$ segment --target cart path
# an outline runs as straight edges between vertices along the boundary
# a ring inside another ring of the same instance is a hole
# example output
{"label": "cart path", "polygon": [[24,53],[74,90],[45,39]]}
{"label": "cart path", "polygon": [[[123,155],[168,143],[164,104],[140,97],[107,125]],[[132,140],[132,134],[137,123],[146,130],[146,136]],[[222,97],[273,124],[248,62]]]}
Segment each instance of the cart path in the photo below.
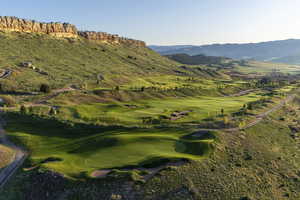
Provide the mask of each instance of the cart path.
{"label": "cart path", "polygon": [[12,162],[6,167],[0,171],[0,189],[5,185],[10,178],[17,170],[23,163],[27,157],[27,153],[25,152],[20,148],[15,145],[7,139],[5,131],[3,127],[5,123],[1,116],[0,117],[0,140],[2,144],[6,146],[15,150],[15,154]]}

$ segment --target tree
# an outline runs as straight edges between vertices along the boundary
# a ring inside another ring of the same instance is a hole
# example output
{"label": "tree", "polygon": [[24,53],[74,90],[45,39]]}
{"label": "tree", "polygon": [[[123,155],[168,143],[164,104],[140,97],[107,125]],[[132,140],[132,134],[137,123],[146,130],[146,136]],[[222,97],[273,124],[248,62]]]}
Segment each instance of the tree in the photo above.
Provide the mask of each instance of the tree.
{"label": "tree", "polygon": [[252,102],[251,104],[250,102],[247,106],[248,111],[249,110],[252,110],[253,108]]}
{"label": "tree", "polygon": [[49,115],[56,115],[56,111],[52,106],[49,112]]}
{"label": "tree", "polygon": [[222,107],[221,112],[222,116],[224,116],[224,109]]}
{"label": "tree", "polygon": [[40,87],[40,92],[46,93],[50,93],[51,91],[51,90],[50,86],[46,84],[42,84]]}
{"label": "tree", "polygon": [[20,113],[22,114],[26,114],[27,113],[27,109],[23,104],[20,108]]}
{"label": "tree", "polygon": [[34,113],[33,107],[31,105],[28,110],[29,113],[32,114]]}

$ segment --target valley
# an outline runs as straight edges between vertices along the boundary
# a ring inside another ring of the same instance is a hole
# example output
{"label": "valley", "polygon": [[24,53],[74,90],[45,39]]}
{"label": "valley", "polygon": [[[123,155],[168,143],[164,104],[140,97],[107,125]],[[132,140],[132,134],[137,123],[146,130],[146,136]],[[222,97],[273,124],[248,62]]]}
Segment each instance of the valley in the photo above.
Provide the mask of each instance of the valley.
{"label": "valley", "polygon": [[75,26],[57,23],[40,23],[14,18],[0,18],[6,22],[0,28],[0,81],[1,117],[4,121],[0,145],[0,199],[92,199],[132,200],[139,199],[288,199],[300,199],[299,184],[300,175],[299,138],[300,95],[299,90],[300,66],[250,60],[236,60],[231,58],[181,55],[162,56],[147,47],[144,42],[125,38],[100,32],[80,32]]}

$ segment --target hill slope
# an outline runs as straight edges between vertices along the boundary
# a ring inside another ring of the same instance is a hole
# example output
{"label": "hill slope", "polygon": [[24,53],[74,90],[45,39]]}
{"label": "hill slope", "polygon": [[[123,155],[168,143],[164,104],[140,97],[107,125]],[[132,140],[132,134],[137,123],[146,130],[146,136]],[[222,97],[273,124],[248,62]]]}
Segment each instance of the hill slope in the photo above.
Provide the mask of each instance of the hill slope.
{"label": "hill slope", "polygon": [[[25,90],[36,88],[42,83],[48,83],[55,87],[62,87],[67,84],[72,84],[79,85],[85,82],[89,84],[96,84],[99,73],[104,79],[101,86],[111,86],[133,82],[139,78],[151,75],[164,74],[175,74],[174,70],[178,68],[177,63],[173,62],[166,58],[162,57],[158,54],[147,48],[133,46],[98,43],[91,42],[85,39],[76,40],[66,39],[59,39],[44,35],[17,33],[0,33],[0,69],[8,69],[13,71],[12,75],[3,82],[9,82],[13,87],[22,88]],[[26,67],[21,67],[22,62],[30,62],[39,70]],[[46,74],[38,72],[46,72]]]}
{"label": "hill slope", "polygon": [[226,61],[226,60],[230,60],[230,59],[223,57],[212,56],[198,55],[191,56],[187,54],[175,54],[171,55],[166,55],[168,58],[183,64],[197,65],[206,64],[219,64]]}

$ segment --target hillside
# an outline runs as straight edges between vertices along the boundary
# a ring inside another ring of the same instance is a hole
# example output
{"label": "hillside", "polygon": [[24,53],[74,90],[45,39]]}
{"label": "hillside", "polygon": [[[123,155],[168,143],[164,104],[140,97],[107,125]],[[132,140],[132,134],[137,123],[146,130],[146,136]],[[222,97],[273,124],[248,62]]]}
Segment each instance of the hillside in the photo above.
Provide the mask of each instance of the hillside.
{"label": "hillside", "polygon": [[288,40],[282,40],[266,42],[256,43],[234,44],[218,44],[195,46],[184,45],[182,46],[148,46],[159,53],[163,55],[176,54],[181,54],[196,55],[203,54],[209,56],[218,56],[231,58],[236,59],[252,59],[260,61],[277,61],[292,64],[298,64],[298,62],[294,62],[288,59],[284,59],[285,57],[294,56],[300,53],[300,39],[290,39]]}
{"label": "hillside", "polygon": [[170,59],[176,61],[183,64],[195,65],[218,64],[224,63],[228,60],[232,60],[231,59],[223,57],[212,56],[198,55],[191,56],[187,54],[174,54],[170,55],[165,55]]}
{"label": "hillside", "polygon": [[278,58],[274,58],[272,61],[272,62],[283,63],[288,63],[296,65],[299,65],[300,63],[300,56],[299,54],[295,54],[293,55],[287,56]]}
{"label": "hillside", "polygon": [[[5,82],[9,82],[14,87],[20,88],[27,90],[32,88],[37,89],[38,85],[42,83],[50,83],[54,88],[61,87],[67,84],[72,84],[79,85],[84,83],[96,85],[97,77],[100,74],[104,79],[100,86],[112,86],[120,84],[130,83],[134,84],[138,77],[143,77],[151,75],[154,76],[158,74],[177,74],[174,72],[177,68],[176,63],[160,56],[147,48],[122,45],[117,46],[110,44],[100,44],[91,42],[85,39],[77,40],[58,39],[45,35],[32,35],[20,33],[0,33],[1,48],[0,53],[0,63],[1,69],[8,69],[13,71],[11,76],[6,78]],[[24,62],[31,62],[35,69],[20,66]]]}

